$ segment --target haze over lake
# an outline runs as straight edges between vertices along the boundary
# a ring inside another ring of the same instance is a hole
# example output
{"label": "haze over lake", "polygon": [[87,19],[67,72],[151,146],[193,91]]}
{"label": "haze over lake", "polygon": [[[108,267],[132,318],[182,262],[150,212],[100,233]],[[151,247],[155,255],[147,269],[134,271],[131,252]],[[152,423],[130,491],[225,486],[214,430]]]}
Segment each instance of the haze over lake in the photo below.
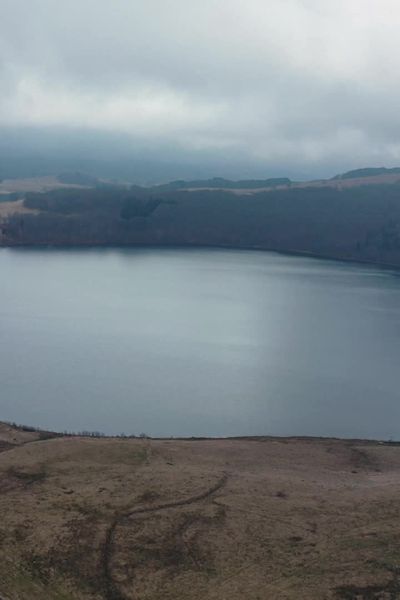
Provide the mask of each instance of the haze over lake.
{"label": "haze over lake", "polygon": [[370,267],[260,252],[204,249],[1,249],[0,254],[1,291],[0,300],[0,413],[2,419],[59,430],[98,430],[108,433],[145,433],[155,436],[301,435],[386,438],[400,438],[400,401],[399,370],[400,342],[400,278],[397,273]]}

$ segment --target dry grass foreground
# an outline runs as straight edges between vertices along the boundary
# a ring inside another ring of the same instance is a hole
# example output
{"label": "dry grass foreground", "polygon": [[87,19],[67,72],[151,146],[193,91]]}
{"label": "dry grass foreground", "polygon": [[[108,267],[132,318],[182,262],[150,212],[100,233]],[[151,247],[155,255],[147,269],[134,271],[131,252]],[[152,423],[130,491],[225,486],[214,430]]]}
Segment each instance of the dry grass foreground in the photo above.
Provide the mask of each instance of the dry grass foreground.
{"label": "dry grass foreground", "polygon": [[2,600],[172,600],[356,599],[400,599],[400,447],[393,444],[315,439],[273,439],[269,438],[195,441],[66,437],[43,438],[47,435],[20,431],[0,423],[0,596]]}

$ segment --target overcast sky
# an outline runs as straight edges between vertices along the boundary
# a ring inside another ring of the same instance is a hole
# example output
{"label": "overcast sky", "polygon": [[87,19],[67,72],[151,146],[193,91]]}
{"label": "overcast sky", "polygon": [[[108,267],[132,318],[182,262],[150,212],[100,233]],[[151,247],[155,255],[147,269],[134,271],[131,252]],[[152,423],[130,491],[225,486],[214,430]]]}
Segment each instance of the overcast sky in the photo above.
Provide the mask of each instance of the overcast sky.
{"label": "overcast sky", "polygon": [[0,126],[24,128],[82,131],[131,138],[136,147],[168,155],[189,156],[193,162],[215,157],[216,164],[227,162],[259,165],[260,176],[265,165],[265,176],[294,172],[335,174],[335,169],[374,165],[400,166],[400,4],[398,0],[0,0]]}

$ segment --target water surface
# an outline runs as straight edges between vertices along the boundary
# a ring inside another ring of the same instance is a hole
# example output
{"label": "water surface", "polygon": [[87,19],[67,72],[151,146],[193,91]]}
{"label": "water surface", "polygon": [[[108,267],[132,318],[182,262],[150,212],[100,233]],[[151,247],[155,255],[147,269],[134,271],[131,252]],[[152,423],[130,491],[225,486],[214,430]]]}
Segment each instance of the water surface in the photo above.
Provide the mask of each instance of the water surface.
{"label": "water surface", "polygon": [[60,430],[98,430],[108,433],[146,433],[153,436],[302,435],[391,438],[400,438],[400,277],[395,273],[368,267],[260,252],[204,249],[0,249],[0,419]]}

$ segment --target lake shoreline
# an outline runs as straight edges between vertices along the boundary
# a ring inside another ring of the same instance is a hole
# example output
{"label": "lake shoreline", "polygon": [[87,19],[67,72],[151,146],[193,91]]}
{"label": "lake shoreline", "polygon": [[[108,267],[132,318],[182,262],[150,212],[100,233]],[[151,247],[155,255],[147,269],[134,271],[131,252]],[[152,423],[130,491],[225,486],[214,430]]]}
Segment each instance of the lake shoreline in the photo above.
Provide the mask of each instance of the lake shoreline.
{"label": "lake shoreline", "polygon": [[284,256],[309,258],[324,261],[366,266],[367,267],[374,267],[386,270],[400,271],[400,264],[380,261],[364,260],[356,258],[328,255],[293,249],[285,250],[260,246],[243,246],[219,244],[140,244],[113,244],[99,243],[95,244],[91,243],[67,244],[69,245],[50,243],[45,243],[25,244],[24,243],[6,244],[0,243],[0,249],[25,249],[29,250],[42,249],[66,250],[99,249],[117,249],[125,250],[129,249],[170,250],[202,250],[223,250],[248,251],[261,252],[275,254]]}

